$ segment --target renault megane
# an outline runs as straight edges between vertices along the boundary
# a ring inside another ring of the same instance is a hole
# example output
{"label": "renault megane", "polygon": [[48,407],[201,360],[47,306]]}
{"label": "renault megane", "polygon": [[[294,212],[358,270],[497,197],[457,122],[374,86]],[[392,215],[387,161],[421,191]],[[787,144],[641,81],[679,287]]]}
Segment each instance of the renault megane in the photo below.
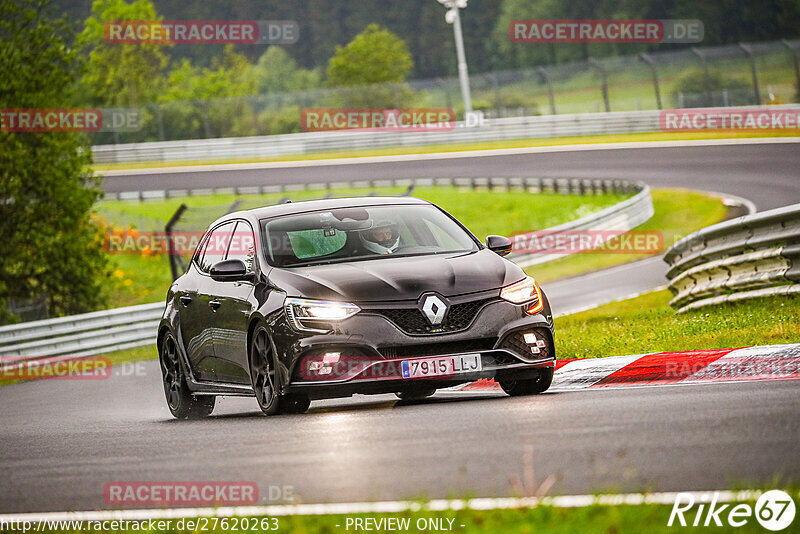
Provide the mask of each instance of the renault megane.
{"label": "renault megane", "polygon": [[554,370],[553,322],[548,301],[537,282],[504,256],[511,252],[511,242],[503,236],[488,236],[485,245],[446,211],[427,201],[408,197],[333,199],[284,204],[229,214],[211,224],[196,250],[187,271],[170,286],[158,332],[158,348],[166,401],[176,418],[203,417],[213,412],[216,395],[255,396],[262,411],[268,415],[305,412],[312,400],[364,394],[395,393],[402,399],[425,398],[439,389],[493,377],[508,395],[540,394],[550,386]]}

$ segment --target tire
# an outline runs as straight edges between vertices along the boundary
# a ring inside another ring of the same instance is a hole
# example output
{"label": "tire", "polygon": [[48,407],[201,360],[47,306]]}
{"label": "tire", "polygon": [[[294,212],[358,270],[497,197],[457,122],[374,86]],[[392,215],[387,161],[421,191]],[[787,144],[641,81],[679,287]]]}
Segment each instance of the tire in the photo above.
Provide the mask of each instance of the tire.
{"label": "tire", "polygon": [[307,395],[303,394],[290,394],[285,396],[284,396],[281,402],[281,413],[290,414],[301,414],[306,412],[310,405],[311,401]]}
{"label": "tire", "polygon": [[162,382],[168,407],[173,416],[178,419],[196,419],[203,418],[211,414],[215,405],[216,396],[197,396],[192,394],[188,387],[178,353],[177,342],[172,333],[168,332],[159,345],[159,359],[162,372]]}
{"label": "tire", "polygon": [[552,382],[554,372],[554,368],[545,368],[540,371],[538,377],[534,379],[519,380],[513,379],[499,379],[498,381],[502,389],[510,396],[521,396],[538,394],[542,393],[548,389]]}
{"label": "tire", "polygon": [[265,415],[276,415],[280,413],[283,399],[278,391],[276,369],[270,336],[263,325],[258,325],[254,331],[250,346],[251,383],[259,406]]}
{"label": "tire", "polygon": [[400,392],[394,393],[398,398],[403,401],[408,401],[421,400],[429,397],[435,394],[436,390],[435,388],[433,389],[422,390],[416,391],[410,391]]}

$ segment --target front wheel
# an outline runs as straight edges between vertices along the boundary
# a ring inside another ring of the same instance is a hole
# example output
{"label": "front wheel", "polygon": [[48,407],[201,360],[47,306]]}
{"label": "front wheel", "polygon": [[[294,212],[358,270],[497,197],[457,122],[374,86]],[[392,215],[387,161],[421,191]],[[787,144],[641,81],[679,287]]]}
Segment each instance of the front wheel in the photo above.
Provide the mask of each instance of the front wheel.
{"label": "front wheel", "polygon": [[279,413],[282,399],[278,392],[277,386],[275,361],[270,338],[264,326],[258,326],[254,332],[251,342],[250,353],[251,375],[252,386],[259,406],[266,415],[275,415]]}
{"label": "front wheel", "polygon": [[307,395],[303,394],[290,394],[283,397],[281,401],[281,412],[285,414],[301,414],[306,412],[310,406],[311,401]]}
{"label": "front wheel", "polygon": [[171,413],[177,419],[196,419],[205,417],[211,414],[215,405],[215,396],[197,396],[192,394],[188,387],[179,358],[176,340],[172,333],[167,333],[159,346],[159,357],[162,374],[162,379],[166,400]]}
{"label": "front wheel", "polygon": [[554,371],[553,367],[541,369],[536,378],[523,380],[515,379],[499,379],[498,381],[502,389],[510,396],[522,396],[542,393],[548,389],[552,382]]}

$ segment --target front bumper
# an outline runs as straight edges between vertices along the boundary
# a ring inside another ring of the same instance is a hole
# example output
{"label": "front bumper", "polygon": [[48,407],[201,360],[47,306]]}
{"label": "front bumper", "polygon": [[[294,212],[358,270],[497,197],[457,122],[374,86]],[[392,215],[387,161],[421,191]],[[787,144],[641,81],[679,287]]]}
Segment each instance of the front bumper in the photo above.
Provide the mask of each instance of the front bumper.
{"label": "front bumper", "polygon": [[[555,358],[551,356],[529,360],[524,359],[509,349],[492,349],[474,353],[464,353],[413,358],[383,359],[366,360],[353,366],[347,364],[339,369],[333,369],[331,374],[336,377],[329,380],[292,381],[286,390],[291,393],[303,393],[314,399],[352,396],[354,394],[374,394],[416,390],[445,388],[482,379],[497,379],[512,378],[519,379],[534,378],[544,369],[555,367]],[[477,371],[468,371],[436,376],[403,378],[403,362],[410,362],[460,356],[479,357],[481,362],[481,369]]]}
{"label": "front bumper", "polygon": [[[549,307],[545,297],[545,306],[539,314],[527,315],[523,307],[499,300],[488,303],[475,316],[467,328],[457,332],[429,335],[410,335],[384,316],[366,310],[334,326],[333,331],[327,334],[299,334],[285,323],[272,332],[281,332],[275,345],[288,349],[280,356],[285,368],[284,393],[303,393],[314,399],[345,397],[356,393],[369,394],[449,387],[482,379],[533,378],[545,368],[554,368],[553,325]],[[402,362],[462,355],[480,356],[482,370],[419,378],[402,378]],[[325,354],[336,355],[337,367],[325,376],[310,370],[311,365],[322,365]],[[540,351],[525,344],[523,334],[535,332],[540,340]]]}

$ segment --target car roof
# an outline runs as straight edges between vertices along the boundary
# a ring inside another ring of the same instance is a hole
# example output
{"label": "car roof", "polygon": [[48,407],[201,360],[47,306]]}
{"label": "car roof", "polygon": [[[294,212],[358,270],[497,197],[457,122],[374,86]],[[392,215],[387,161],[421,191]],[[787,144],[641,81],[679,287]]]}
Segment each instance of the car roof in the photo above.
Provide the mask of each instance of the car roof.
{"label": "car roof", "polygon": [[428,201],[414,197],[352,197],[348,198],[338,198],[301,201],[262,207],[230,213],[216,220],[211,226],[215,226],[227,220],[244,218],[254,222],[262,219],[320,210],[353,207],[362,207],[396,205],[420,205],[431,204]]}

